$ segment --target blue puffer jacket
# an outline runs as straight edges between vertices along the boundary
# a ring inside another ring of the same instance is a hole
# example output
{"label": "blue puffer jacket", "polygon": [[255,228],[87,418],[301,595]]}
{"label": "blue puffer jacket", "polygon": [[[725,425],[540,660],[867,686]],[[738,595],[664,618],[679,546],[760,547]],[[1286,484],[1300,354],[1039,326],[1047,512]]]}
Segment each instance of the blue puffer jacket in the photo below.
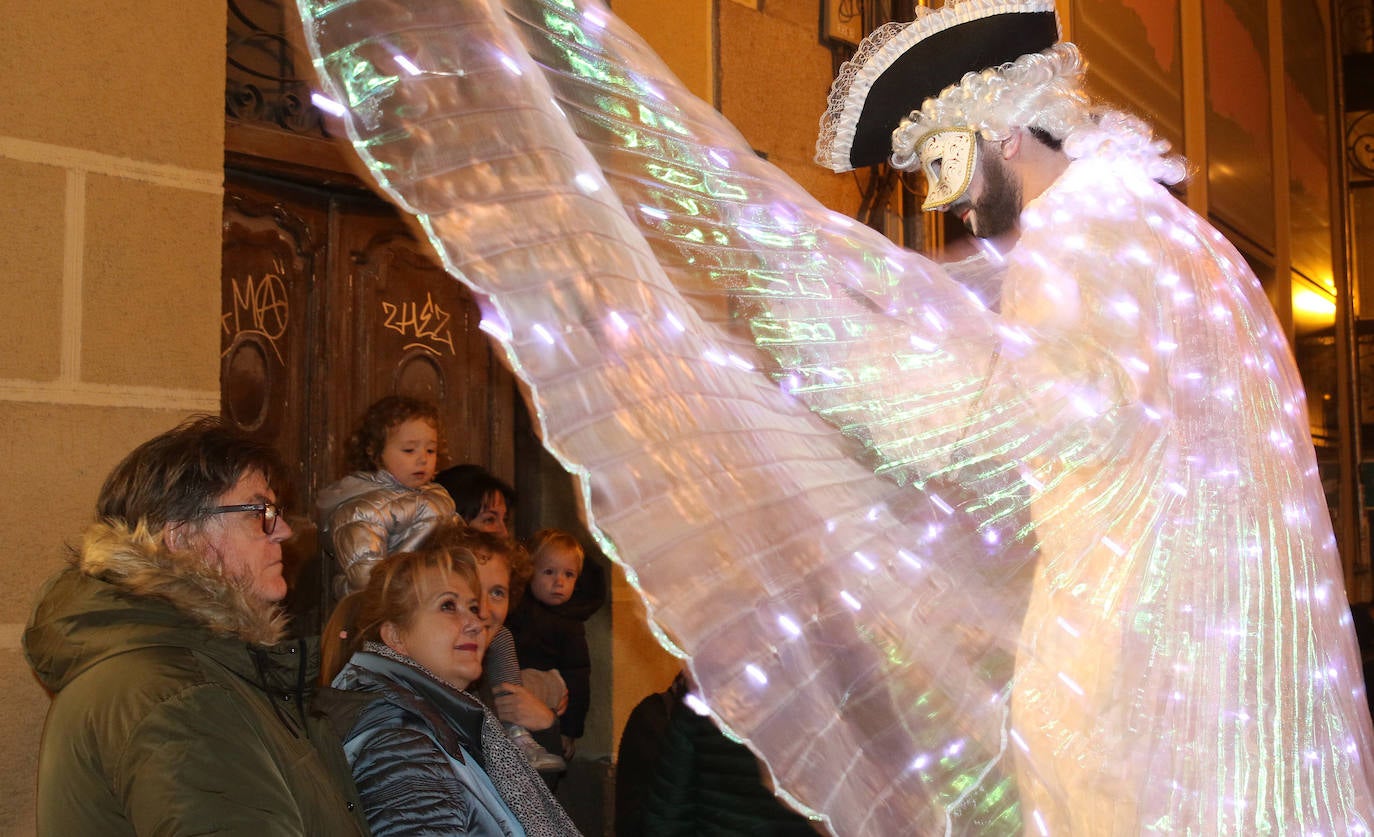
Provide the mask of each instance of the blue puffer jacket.
{"label": "blue puffer jacket", "polygon": [[334,682],[335,688],[361,693],[352,695],[331,694],[327,709],[336,724],[352,727],[344,739],[344,749],[352,768],[365,814],[374,836],[429,834],[477,835],[481,837],[522,837],[526,833],[481,766],[483,707],[475,698],[445,686],[405,663],[366,651],[356,653]]}

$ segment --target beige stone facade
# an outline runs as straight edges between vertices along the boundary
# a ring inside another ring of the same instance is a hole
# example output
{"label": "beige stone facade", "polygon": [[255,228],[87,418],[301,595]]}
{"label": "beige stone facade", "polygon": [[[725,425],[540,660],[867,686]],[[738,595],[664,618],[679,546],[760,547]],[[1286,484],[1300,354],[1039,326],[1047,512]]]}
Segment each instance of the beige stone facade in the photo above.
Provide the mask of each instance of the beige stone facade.
{"label": "beige stone facade", "polygon": [[65,544],[80,537],[104,475],[133,445],[195,412],[218,411],[220,222],[223,169],[224,4],[208,0],[118,0],[97,4],[57,0],[45,3],[5,2],[1,11],[8,37],[0,61],[0,275],[8,322],[0,334],[0,566],[6,582],[0,589],[0,777],[0,834],[32,834],[37,747],[48,699],[21,657],[20,637],[38,588],[64,561]]}

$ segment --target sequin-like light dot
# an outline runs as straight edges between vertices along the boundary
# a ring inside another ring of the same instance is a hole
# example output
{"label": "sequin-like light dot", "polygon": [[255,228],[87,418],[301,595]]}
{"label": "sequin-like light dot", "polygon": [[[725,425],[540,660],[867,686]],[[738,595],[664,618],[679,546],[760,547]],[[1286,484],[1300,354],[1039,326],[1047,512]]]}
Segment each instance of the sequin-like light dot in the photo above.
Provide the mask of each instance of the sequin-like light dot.
{"label": "sequin-like light dot", "polygon": [[976,239],[975,243],[984,254],[993,264],[1000,265],[1005,262],[1005,258],[1001,252],[987,239]]}
{"label": "sequin-like light dot", "polygon": [[509,72],[518,77],[523,75],[522,71],[516,61],[510,56],[503,52],[498,51],[497,56],[499,61]]}
{"label": "sequin-like light dot", "polygon": [[1133,319],[1139,316],[1139,306],[1132,300],[1124,299],[1113,302],[1111,306],[1116,313],[1120,316],[1127,319]]}
{"label": "sequin-like light dot", "polygon": [[874,572],[877,568],[877,564],[862,552],[856,551],[852,554],[855,560],[866,572]]}
{"label": "sequin-like light dot", "polygon": [[483,318],[479,324],[479,328],[499,341],[506,342],[510,340],[510,333],[503,325],[491,319]]}
{"label": "sequin-like light dot", "polygon": [[862,610],[862,606],[857,598],[847,591],[841,591],[839,596],[844,603],[853,610],[857,612]]}
{"label": "sequin-like light dot", "polygon": [[531,329],[540,340],[548,345],[554,345],[555,339],[553,335],[541,324],[535,324]]}
{"label": "sequin-like light dot", "polygon": [[588,26],[598,30],[604,29],[608,22],[604,12],[600,9],[596,7],[587,7],[583,12],[583,20]]}
{"label": "sequin-like light dot", "polygon": [[1148,251],[1143,247],[1137,244],[1127,248],[1123,252],[1123,257],[1127,260],[1137,264],[1147,266],[1153,264],[1154,260]]}
{"label": "sequin-like light dot", "polygon": [[347,112],[343,105],[333,100],[318,93],[312,93],[311,98],[312,104],[319,109],[328,113],[336,117],[341,117]]}
{"label": "sequin-like light dot", "polygon": [[1100,414],[1094,401],[1080,392],[1070,399],[1078,411],[1086,417],[1093,418]]}
{"label": "sequin-like light dot", "polygon": [[789,634],[795,638],[801,636],[802,631],[799,625],[790,617],[786,615],[779,615],[777,618],[778,624]]}
{"label": "sequin-like light dot", "polygon": [[745,666],[745,671],[749,678],[755,682],[758,686],[766,686],[769,682],[765,673],[757,665],[750,663]]}
{"label": "sequin-like light dot", "polygon": [[611,311],[608,318],[614,327],[622,334],[627,334],[630,328],[629,324],[619,312]]}
{"label": "sequin-like light dot", "polygon": [[598,178],[584,172],[575,176],[574,180],[579,190],[588,195],[596,192],[601,188],[601,184]]}
{"label": "sequin-like light dot", "polygon": [[1034,339],[1023,329],[999,325],[998,330],[1005,340],[1028,346],[1034,344]]}
{"label": "sequin-like light dot", "polygon": [[1015,745],[1024,752],[1029,753],[1030,750],[1028,745],[1016,729],[1010,729],[1009,733]]}
{"label": "sequin-like light dot", "polygon": [[1063,671],[1057,673],[1058,679],[1065,684],[1068,688],[1081,697],[1085,695],[1085,690]]}
{"label": "sequin-like light dot", "polygon": [[754,370],[754,366],[744,359],[733,353],[726,354],[726,362],[731,366],[746,372]]}
{"label": "sequin-like light dot", "polygon": [[695,693],[687,693],[683,699],[683,703],[692,711],[699,716],[705,717],[709,715],[709,709],[706,703]]}
{"label": "sequin-like light dot", "polygon": [[422,72],[418,66],[405,56],[400,54],[395,54],[394,59],[401,68],[411,76],[419,76]]}

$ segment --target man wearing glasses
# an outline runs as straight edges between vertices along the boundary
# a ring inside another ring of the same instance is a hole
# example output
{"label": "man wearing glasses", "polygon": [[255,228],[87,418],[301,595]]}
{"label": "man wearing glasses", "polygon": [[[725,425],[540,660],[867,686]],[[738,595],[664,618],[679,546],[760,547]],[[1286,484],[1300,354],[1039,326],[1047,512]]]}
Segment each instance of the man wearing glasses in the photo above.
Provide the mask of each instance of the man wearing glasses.
{"label": "man wearing glasses", "polygon": [[248,835],[366,834],[347,764],[327,724],[309,715],[308,701],[319,671],[315,641],[282,641],[285,619],[277,604],[286,594],[281,543],[293,533],[276,502],[285,471],[275,452],[213,417],[186,423],[135,448],[107,478],[97,501],[97,520],[88,527],[72,565],[45,587],[24,638],[25,652],[38,678],[53,695],[40,750],[37,815],[41,835],[236,834]]}

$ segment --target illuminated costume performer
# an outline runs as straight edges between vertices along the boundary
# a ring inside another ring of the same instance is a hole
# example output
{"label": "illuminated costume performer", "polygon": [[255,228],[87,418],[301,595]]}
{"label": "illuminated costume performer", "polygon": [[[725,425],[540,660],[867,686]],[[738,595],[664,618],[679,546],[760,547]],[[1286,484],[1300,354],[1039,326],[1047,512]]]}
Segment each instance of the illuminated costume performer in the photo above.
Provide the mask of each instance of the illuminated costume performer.
{"label": "illuminated costume performer", "polygon": [[[1034,342],[1052,343],[1101,362],[1097,381],[1077,380],[1081,401],[1052,403],[1042,419],[1049,424],[1084,422],[1076,444],[1027,461],[1035,468],[1034,518],[1041,558],[1022,637],[1011,703],[1023,810],[1047,833],[1097,834],[1358,831],[1373,819],[1367,727],[1350,698],[1363,687],[1350,662],[1339,562],[1307,428],[1302,388],[1284,336],[1251,269],[1223,237],[1165,189],[1184,178],[1184,167],[1139,119],[1091,107],[1081,86],[1084,66],[1074,44],[1059,42],[1052,2],[972,3],[875,34],[832,90],[817,161],[839,171],[892,158],[895,167],[924,170],[930,188],[924,208],[955,212],[977,236],[1020,235],[1008,257],[1000,307],[1005,324],[1034,336],[1023,352],[1008,340],[989,374],[989,400],[1053,377],[1055,358]],[[1068,473],[1053,458],[1085,461]]]}
{"label": "illuminated costume performer", "polygon": [[[759,754],[782,795],[840,834],[1357,832],[1369,829],[1372,739],[1333,540],[1316,474],[1299,383],[1280,328],[1236,251],[1150,178],[1180,173],[1116,116],[1092,124],[1073,95],[1062,96],[1063,170],[1021,216],[1022,240],[1010,256],[1001,313],[991,312],[932,263],[823,208],[758,156],[715,111],[689,95],[637,37],[593,0],[298,3],[326,95],[342,104],[343,126],[377,186],[416,219],[447,269],[487,299],[486,323],[524,384],[545,443],[578,479],[589,527],[638,588],[666,645],[681,652],[713,716]],[[978,42],[964,23],[1010,35],[974,69],[1050,48],[1058,34],[1048,1],[970,0],[877,34],[844,75],[852,88],[874,85],[885,43],[905,53],[934,35],[963,46]],[[985,159],[969,168],[973,197],[984,196],[990,154],[1032,153],[1034,107],[1004,123],[932,112],[932,128],[977,128],[992,145],[961,139]],[[960,134],[926,136],[921,122],[902,155],[958,152]],[[833,146],[858,124],[840,121],[827,141]]]}

